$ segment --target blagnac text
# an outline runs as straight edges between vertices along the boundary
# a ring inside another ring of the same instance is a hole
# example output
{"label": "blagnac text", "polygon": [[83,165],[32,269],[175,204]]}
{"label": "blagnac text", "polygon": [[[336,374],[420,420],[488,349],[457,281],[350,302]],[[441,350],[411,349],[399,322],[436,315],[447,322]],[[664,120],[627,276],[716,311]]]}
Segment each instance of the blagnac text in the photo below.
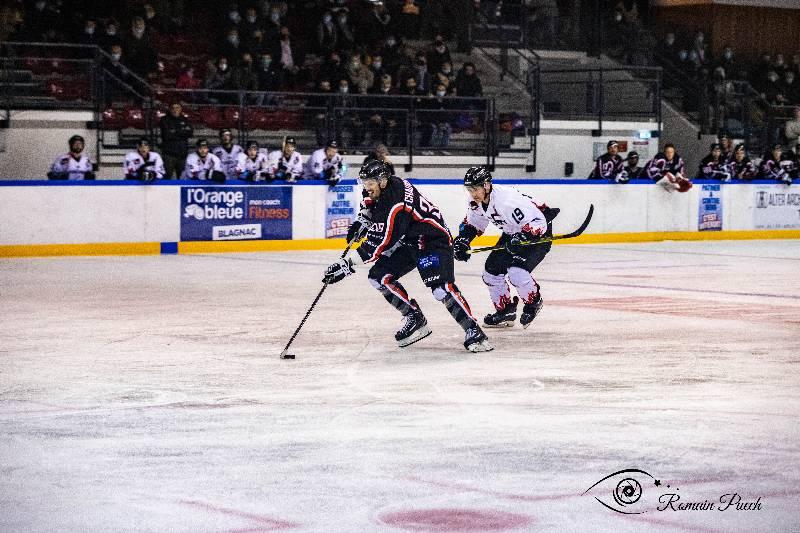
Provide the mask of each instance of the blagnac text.
{"label": "blagnac text", "polygon": [[719,502],[715,502],[707,500],[700,502],[681,501],[680,495],[676,493],[665,493],[660,496],[659,501],[658,511],[664,511],[668,509],[675,511],[711,511],[715,510],[720,511],[734,510],[739,511],[749,511],[762,510],[761,499],[760,497],[753,501],[746,501],[737,493],[730,493],[720,496]]}

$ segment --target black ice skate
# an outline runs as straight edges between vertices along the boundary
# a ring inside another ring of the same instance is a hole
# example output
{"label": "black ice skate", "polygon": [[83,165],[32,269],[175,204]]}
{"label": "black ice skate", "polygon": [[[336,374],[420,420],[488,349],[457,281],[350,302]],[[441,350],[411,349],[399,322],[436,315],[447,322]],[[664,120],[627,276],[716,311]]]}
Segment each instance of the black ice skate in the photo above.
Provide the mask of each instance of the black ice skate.
{"label": "black ice skate", "polygon": [[512,301],[506,304],[503,310],[498,310],[494,313],[486,315],[483,320],[484,326],[490,328],[513,327],[516,317],[516,313],[519,300],[516,296]]}
{"label": "black ice skate", "polygon": [[539,313],[543,305],[543,300],[540,293],[538,293],[533,303],[523,305],[523,312],[520,318],[520,322],[523,328],[527,328]]}
{"label": "black ice skate", "polygon": [[467,329],[465,333],[465,340],[464,345],[467,350],[471,352],[484,352],[493,350],[493,346],[489,342],[487,336],[475,322],[475,325]]}
{"label": "black ice skate", "polygon": [[427,324],[427,320],[417,306],[416,301],[412,299],[413,308],[411,312],[404,316],[403,324],[396,334],[395,337],[399,347],[405,347],[410,345],[423,339],[431,334],[431,330]]}

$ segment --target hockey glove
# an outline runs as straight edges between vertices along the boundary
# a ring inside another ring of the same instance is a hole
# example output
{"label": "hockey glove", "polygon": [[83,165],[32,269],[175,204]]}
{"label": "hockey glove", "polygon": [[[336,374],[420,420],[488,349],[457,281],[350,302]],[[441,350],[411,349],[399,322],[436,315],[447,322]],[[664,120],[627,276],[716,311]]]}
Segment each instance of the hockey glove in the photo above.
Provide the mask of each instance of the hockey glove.
{"label": "hockey glove", "polygon": [[469,253],[470,247],[470,241],[466,237],[460,236],[455,239],[453,245],[454,253],[454,257],[457,261],[461,261],[465,262],[469,260],[471,256]]}
{"label": "hockey glove", "polygon": [[373,223],[368,209],[362,208],[353,224],[349,227],[347,235],[347,242],[349,243],[360,240],[365,237],[372,226]]}
{"label": "hockey glove", "polygon": [[540,237],[521,232],[513,235],[511,237],[505,246],[507,251],[514,256],[520,256],[525,245],[538,241]]}
{"label": "hockey glove", "polygon": [[621,184],[628,183],[630,180],[626,171],[623,170],[623,171],[618,174],[615,179],[615,183]]}
{"label": "hockey glove", "polygon": [[346,277],[355,273],[352,259],[348,258],[343,258],[329,266],[326,270],[325,275],[322,281],[327,284],[331,284],[336,283],[342,280]]}

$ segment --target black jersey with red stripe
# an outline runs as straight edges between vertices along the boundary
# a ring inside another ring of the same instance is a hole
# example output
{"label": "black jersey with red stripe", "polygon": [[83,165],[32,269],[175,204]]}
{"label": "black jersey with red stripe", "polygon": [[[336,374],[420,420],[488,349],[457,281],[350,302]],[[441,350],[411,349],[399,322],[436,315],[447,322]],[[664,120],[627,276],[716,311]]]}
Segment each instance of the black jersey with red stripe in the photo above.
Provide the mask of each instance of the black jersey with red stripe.
{"label": "black jersey with red stripe", "polygon": [[452,246],[452,237],[438,208],[426,198],[408,181],[392,175],[377,201],[371,206],[371,212],[373,224],[365,240],[357,250],[359,255],[364,262],[376,261],[382,255],[389,255],[397,246],[408,245],[424,247],[429,244],[434,244],[448,246]]}

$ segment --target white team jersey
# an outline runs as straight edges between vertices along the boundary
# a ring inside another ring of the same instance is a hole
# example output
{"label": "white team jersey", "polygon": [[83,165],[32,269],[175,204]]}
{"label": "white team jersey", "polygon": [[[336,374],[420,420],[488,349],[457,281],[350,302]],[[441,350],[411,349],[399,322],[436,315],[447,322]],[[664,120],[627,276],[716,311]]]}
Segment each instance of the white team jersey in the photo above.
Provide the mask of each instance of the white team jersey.
{"label": "white team jersey", "polygon": [[[141,178],[137,174],[145,163],[144,159],[138,151],[133,151],[126,154],[124,165],[126,178]],[[155,172],[155,179],[163,179],[165,172],[164,164],[160,155],[156,152],[150,151],[148,154],[148,165],[145,170]]]}
{"label": "white team jersey", "polygon": [[511,235],[521,232],[525,232],[535,235],[543,235],[547,229],[547,222],[541,210],[545,204],[537,201],[512,187],[493,184],[487,209],[470,199],[465,221],[476,228],[482,234],[490,223],[494,224],[504,233]]}
{"label": "white team jersey", "polygon": [[269,153],[268,158],[269,172],[273,177],[282,168],[287,177],[300,178],[303,172],[303,166],[302,155],[295,150],[287,160],[283,155],[282,150],[276,150]]}
{"label": "white team jersey", "polygon": [[57,157],[51,167],[51,172],[58,173],[67,173],[67,180],[84,180],[87,173],[92,171],[92,164],[87,155],[81,154],[78,160],[73,158],[71,153],[67,153]]}
{"label": "white team jersey", "polygon": [[236,168],[239,155],[245,152],[239,144],[233,144],[229,151],[221,146],[215,147],[212,152],[221,162],[223,167],[223,171],[226,175],[226,179],[237,179]]}
{"label": "white team jersey", "polygon": [[330,177],[333,178],[337,176],[341,177],[341,168],[343,161],[342,156],[337,152],[330,161],[328,160],[324,148],[314,151],[308,161],[305,168],[304,179],[327,179],[327,177],[320,177],[320,174],[331,168],[335,169],[333,173]]}
{"label": "white team jersey", "polygon": [[210,173],[214,171],[224,172],[220,159],[212,153],[208,153],[204,160],[195,152],[187,157],[184,171],[180,179],[197,179],[206,180],[211,178]]}
{"label": "white team jersey", "polygon": [[262,172],[267,170],[268,166],[267,161],[267,157],[264,153],[258,152],[254,161],[245,153],[241,153],[238,158],[235,170],[236,176],[239,179],[251,179],[255,181],[264,180]]}

